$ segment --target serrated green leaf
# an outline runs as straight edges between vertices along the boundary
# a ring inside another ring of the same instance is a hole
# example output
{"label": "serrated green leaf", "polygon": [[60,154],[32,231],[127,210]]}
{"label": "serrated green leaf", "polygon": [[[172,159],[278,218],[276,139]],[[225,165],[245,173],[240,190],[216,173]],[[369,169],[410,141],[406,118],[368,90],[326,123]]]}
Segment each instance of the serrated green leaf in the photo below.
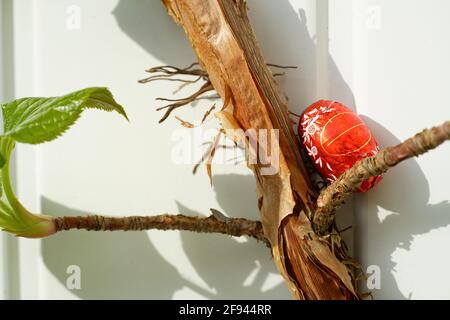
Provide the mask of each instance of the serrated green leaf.
{"label": "serrated green leaf", "polygon": [[61,97],[41,98],[25,98],[16,100],[2,105],[2,109],[4,121],[4,136],[9,136],[20,142],[33,144],[37,144],[55,139],[66,131],[77,120],[84,109],[93,108],[109,111],[115,111],[122,115],[128,119],[123,107],[116,102],[111,93],[107,88],[97,87],[92,87],[71,93]]}

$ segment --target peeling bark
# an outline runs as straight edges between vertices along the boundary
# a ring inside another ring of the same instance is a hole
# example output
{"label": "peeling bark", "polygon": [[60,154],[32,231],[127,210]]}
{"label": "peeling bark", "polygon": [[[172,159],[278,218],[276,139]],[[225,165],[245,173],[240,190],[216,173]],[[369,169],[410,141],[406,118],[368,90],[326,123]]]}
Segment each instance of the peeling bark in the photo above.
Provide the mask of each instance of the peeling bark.
{"label": "peeling bark", "polygon": [[[258,200],[264,234],[270,242],[274,260],[280,272],[284,277],[294,297],[300,299],[346,299],[357,298],[349,269],[332,253],[330,242],[318,238],[312,231],[312,225],[309,219],[315,210],[315,201],[317,196],[310,182],[301,157],[299,144],[292,127],[286,102],[277,87],[272,74],[263,58],[250,24],[245,1],[235,0],[162,0],[175,21],[183,27],[197,55],[199,62],[208,75],[209,80],[224,102],[224,109],[217,114],[225,130],[230,129],[279,130],[279,171],[273,175],[263,175],[264,164],[250,165],[256,177]],[[267,149],[268,155],[273,150]]]}

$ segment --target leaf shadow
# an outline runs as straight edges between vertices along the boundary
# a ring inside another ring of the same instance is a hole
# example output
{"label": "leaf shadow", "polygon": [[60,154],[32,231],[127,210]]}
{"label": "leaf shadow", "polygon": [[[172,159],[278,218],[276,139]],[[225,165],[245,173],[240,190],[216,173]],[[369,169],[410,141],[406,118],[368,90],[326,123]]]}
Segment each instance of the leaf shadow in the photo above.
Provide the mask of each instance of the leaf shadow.
{"label": "leaf shadow", "polygon": [[[195,268],[202,279],[216,292],[214,299],[275,299],[290,299],[291,296],[283,280],[277,284],[270,283],[273,276],[280,277],[272,260],[270,250],[262,244],[253,239],[242,237],[239,242],[235,237],[225,237],[221,235],[181,233],[182,245],[191,263]],[[232,214],[237,217],[259,220],[259,214],[256,204],[255,181],[252,175],[244,175],[231,174],[227,175],[214,175],[213,184],[221,211],[225,214]],[[177,202],[179,211],[191,215],[198,215],[200,214]]]}

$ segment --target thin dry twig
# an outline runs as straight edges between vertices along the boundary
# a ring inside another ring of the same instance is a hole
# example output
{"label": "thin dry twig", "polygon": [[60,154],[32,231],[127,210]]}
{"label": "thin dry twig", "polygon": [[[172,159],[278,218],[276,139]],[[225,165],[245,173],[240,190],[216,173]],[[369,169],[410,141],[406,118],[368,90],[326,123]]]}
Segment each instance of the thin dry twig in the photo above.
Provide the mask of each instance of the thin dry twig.
{"label": "thin dry twig", "polygon": [[281,69],[296,69],[299,67],[295,66],[286,66],[280,65],[269,63],[267,63],[267,66]]}
{"label": "thin dry twig", "polygon": [[[198,63],[193,63],[185,68],[179,68],[171,65],[161,66],[154,67],[146,70],[147,73],[155,74],[147,78],[137,81],[140,83],[144,83],[161,80],[176,81],[194,83],[203,78],[206,82],[208,79],[208,75],[203,69],[199,68],[193,69],[193,67],[198,65]],[[174,76],[178,76],[181,75],[194,76],[198,77],[194,80],[187,80],[183,79],[171,78]]]}
{"label": "thin dry twig", "polygon": [[211,113],[211,112],[215,110],[215,105],[214,103],[208,111],[207,110],[203,117],[201,123],[203,124],[207,118]]}
{"label": "thin dry twig", "polygon": [[[164,80],[166,81],[181,82],[182,84],[178,91],[188,85],[196,83],[203,78],[205,82],[199,90],[193,94],[187,97],[179,99],[171,99],[159,97],[155,100],[163,101],[174,102],[156,109],[159,111],[165,109],[167,109],[159,122],[160,123],[167,119],[172,112],[176,109],[191,103],[196,100],[200,99],[201,95],[209,91],[213,91],[214,89],[209,80],[208,74],[202,68],[194,68],[200,64],[194,63],[185,68],[181,68],[169,65],[153,67],[145,71],[153,75],[137,82],[141,83],[148,83],[148,82]],[[183,79],[178,76],[194,76],[194,79]]]}
{"label": "thin dry twig", "polygon": [[[287,66],[279,65],[275,64],[267,63],[267,66],[280,69],[296,69],[299,67],[295,66]],[[273,77],[278,77],[283,76],[287,73],[283,72],[279,72],[277,73],[272,73]]]}
{"label": "thin dry twig", "polygon": [[[202,79],[206,81],[198,91],[187,97],[179,99],[171,99],[159,97],[155,100],[162,101],[175,102],[158,108],[156,109],[159,111],[165,109],[167,109],[164,115],[159,121],[159,124],[166,120],[175,109],[189,104],[197,100],[201,99],[201,95],[210,91],[215,91],[209,79],[207,72],[200,68],[193,68],[199,65],[198,63],[193,63],[185,68],[180,68],[170,65],[153,67],[145,71],[154,75],[138,81],[140,83],[146,83],[154,81],[162,80],[178,82],[181,82],[183,88],[187,85],[195,83]],[[269,66],[281,69],[296,69],[296,66],[283,66],[275,64],[266,64]],[[178,78],[174,78],[174,76],[181,76],[179,75],[196,76],[196,78],[192,80]],[[275,73],[274,76],[281,76],[286,73]]]}
{"label": "thin dry twig", "polygon": [[168,101],[175,102],[170,104],[157,108],[158,111],[165,109],[166,109],[166,111],[162,118],[158,122],[161,123],[167,119],[172,112],[176,109],[189,104],[193,102],[199,98],[199,96],[207,92],[215,90],[214,89],[212,85],[209,81],[202,85],[202,86],[198,91],[191,95],[187,97],[179,99],[173,99],[157,98],[156,100],[164,101]]}
{"label": "thin dry twig", "polygon": [[[192,172],[195,175],[197,172],[199,167],[206,159],[210,153],[211,151],[211,147],[213,146],[214,142],[215,141],[211,142],[207,142],[203,144],[209,144],[210,146],[205,152],[202,156],[200,160],[194,165]],[[236,149],[245,150],[245,148],[238,144],[234,142],[234,145],[229,145],[219,144],[216,146],[216,150],[227,149],[235,150]],[[233,159],[228,159],[228,161],[235,160],[239,159],[237,157]]]}
{"label": "thin dry twig", "polygon": [[289,114],[290,114],[297,117],[297,118],[301,118],[301,115],[300,115],[289,110]]}
{"label": "thin dry twig", "polygon": [[317,202],[317,209],[314,214],[313,223],[316,233],[323,236],[330,232],[330,227],[334,220],[335,213],[337,208],[344,203],[345,199],[355,191],[361,184],[369,178],[383,174],[390,168],[405,160],[425,153],[435,148],[447,140],[450,140],[450,121],[446,121],[443,125],[430,129],[426,129],[405,141],[395,146],[386,148],[381,151],[376,155],[368,158],[362,159],[321,192]]}

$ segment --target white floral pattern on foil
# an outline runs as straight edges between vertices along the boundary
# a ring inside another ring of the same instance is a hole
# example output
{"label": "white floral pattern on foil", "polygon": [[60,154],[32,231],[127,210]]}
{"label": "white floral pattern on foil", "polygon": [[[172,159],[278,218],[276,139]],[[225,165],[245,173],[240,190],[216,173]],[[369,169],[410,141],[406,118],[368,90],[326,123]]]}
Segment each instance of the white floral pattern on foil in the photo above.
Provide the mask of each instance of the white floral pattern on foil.
{"label": "white floral pattern on foil", "polygon": [[321,114],[331,112],[335,110],[332,106],[335,103],[333,102],[328,106],[321,106],[314,108],[303,115],[303,121],[300,125],[304,128],[302,138],[307,151],[309,156],[313,159],[313,162],[321,168],[325,165],[330,171],[333,171],[329,163],[318,155],[317,147],[312,144],[312,138],[316,133],[320,129],[318,129],[322,124],[320,120]]}

